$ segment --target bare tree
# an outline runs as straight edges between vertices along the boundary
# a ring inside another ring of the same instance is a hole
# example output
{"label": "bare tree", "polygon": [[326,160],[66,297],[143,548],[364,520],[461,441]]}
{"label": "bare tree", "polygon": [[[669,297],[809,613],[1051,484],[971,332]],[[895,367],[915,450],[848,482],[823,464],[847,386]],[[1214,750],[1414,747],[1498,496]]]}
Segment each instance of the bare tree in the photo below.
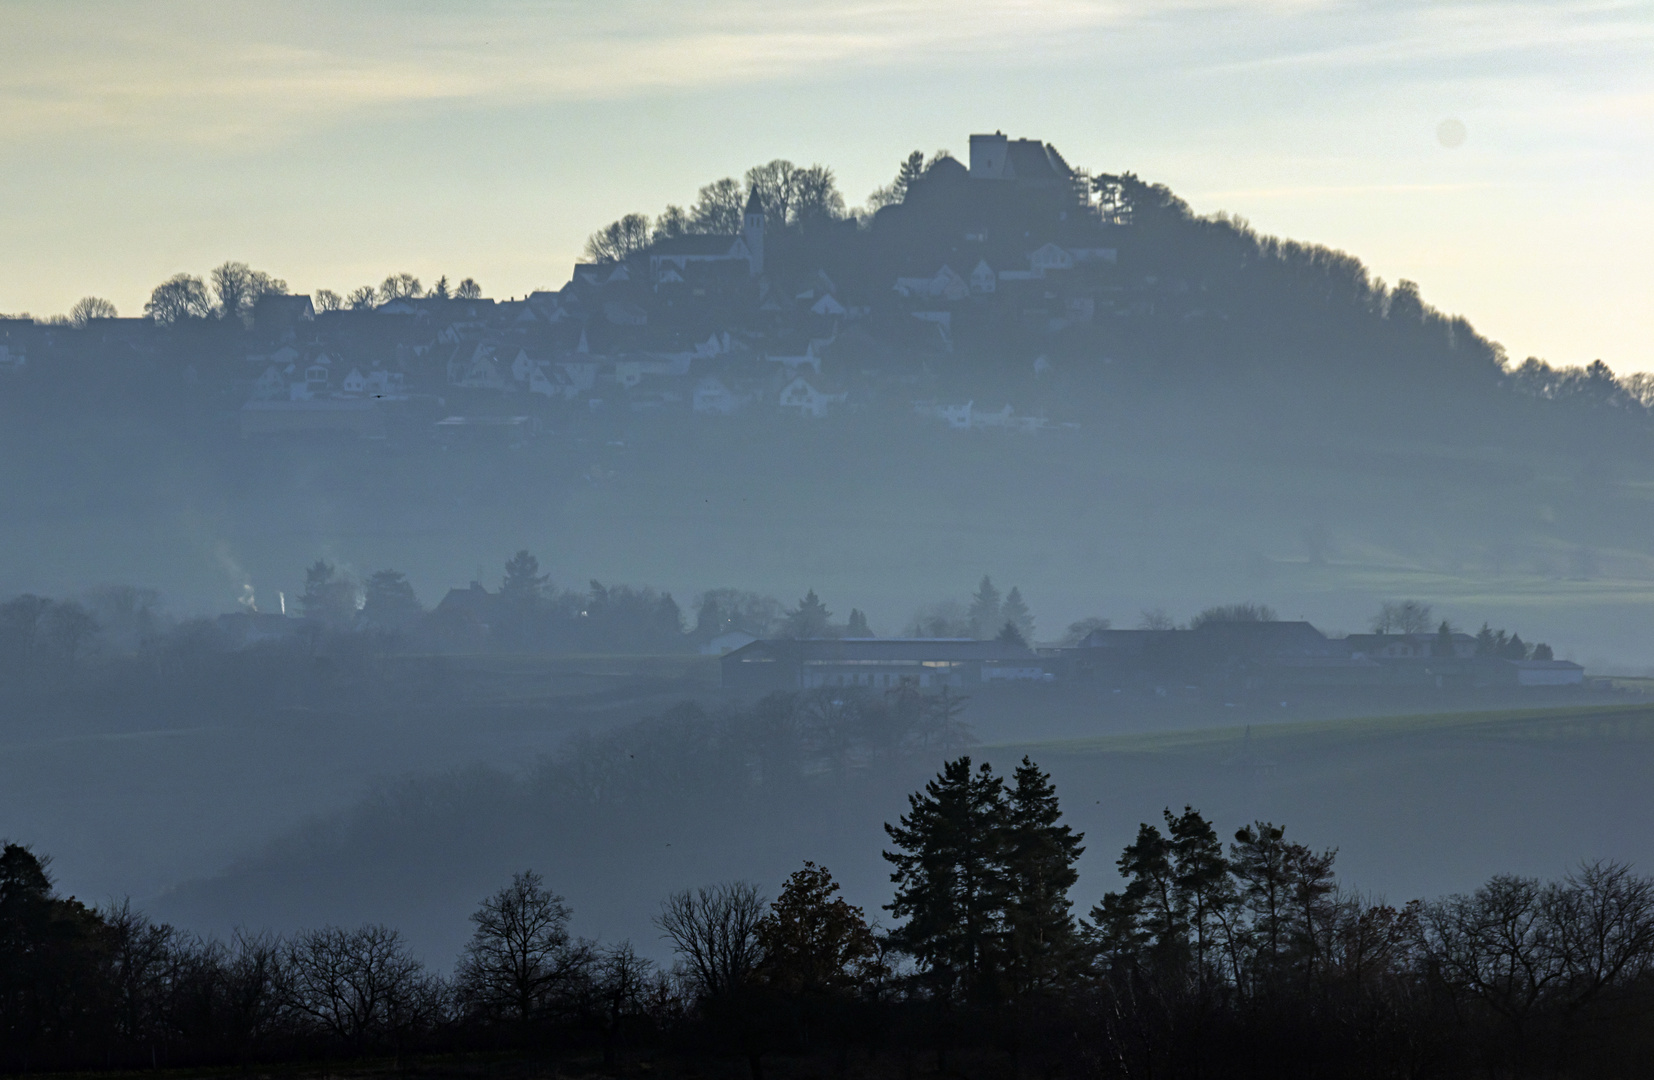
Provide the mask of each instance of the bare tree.
{"label": "bare tree", "polygon": [[1550,916],[1556,928],[1556,944],[1566,965],[1571,1009],[1589,1003],[1611,987],[1642,979],[1654,970],[1654,881],[1634,874],[1628,865],[1612,861],[1589,862],[1568,877],[1550,898]]}
{"label": "bare tree", "polygon": [[693,233],[725,235],[739,233],[743,222],[745,193],[740,182],[732,178],[724,178],[700,188],[695,201],[688,210],[688,231]]}
{"label": "bare tree", "polygon": [[1195,629],[1208,623],[1252,623],[1277,621],[1277,612],[1267,605],[1244,602],[1240,603],[1213,606],[1204,610],[1190,620],[1189,629]]}
{"label": "bare tree", "polygon": [[314,305],[317,311],[322,312],[338,311],[344,308],[346,304],[345,298],[333,290],[323,288],[316,291],[313,295]]}
{"label": "bare tree", "polygon": [[259,298],[268,294],[286,293],[287,283],[261,271],[252,270],[246,262],[227,261],[211,272],[212,285],[218,299],[217,314],[220,319],[235,317],[247,319]]}
{"label": "bare tree", "polygon": [[30,594],[23,594],[0,605],[0,664],[20,673],[28,671],[33,664],[44,637],[46,619],[53,605],[50,599]]}
{"label": "bare tree", "polygon": [[716,886],[682,891],[667,898],[654,921],[684,963],[689,977],[702,998],[723,998],[746,986],[762,957],[757,930],[765,910],[765,899],[754,884],[743,882],[728,882]]}
{"label": "bare tree", "polygon": [[458,974],[460,996],[468,1007],[491,1017],[499,1017],[526,1024],[550,1010],[586,974],[592,959],[590,946],[572,940],[566,928],[571,912],[560,896],[545,889],[541,876],[531,870],[515,875],[511,884],[484,900],[471,919],[476,928],[461,961]]}
{"label": "bare tree", "polygon": [[1433,629],[1432,608],[1429,604],[1414,600],[1405,600],[1397,602],[1385,602],[1370,623],[1374,633],[1420,634],[1429,632]]}
{"label": "bare tree", "polygon": [[260,1045],[284,1027],[288,1016],[288,1006],[292,998],[291,971],[287,964],[287,947],[281,940],[267,934],[252,934],[237,929],[219,960],[216,973],[224,1007],[227,1032],[233,1045],[245,1056],[253,1054]]}
{"label": "bare tree", "polygon": [[171,324],[190,318],[206,318],[212,312],[212,304],[205,285],[201,279],[181,272],[155,288],[144,309],[146,315],[158,323]]}
{"label": "bare tree", "polygon": [[55,602],[46,610],[42,624],[43,636],[55,649],[59,658],[67,669],[73,670],[84,646],[100,629],[98,622],[80,603],[73,601]]}
{"label": "bare tree", "polygon": [[797,196],[795,177],[799,170],[794,164],[783,159],[777,159],[763,165],[755,166],[746,172],[746,182],[748,190],[756,193],[770,224],[779,226],[793,223],[796,218],[795,208]]}
{"label": "bare tree", "polygon": [[105,928],[106,971],[107,989],[111,995],[116,1029],[124,1038],[137,1042],[162,1032],[161,1005],[169,978],[179,935],[171,926],[153,923],[146,915],[132,909],[129,899],[112,903],[99,912]]}
{"label": "bare tree", "polygon": [[647,247],[650,241],[650,222],[646,215],[639,213],[631,213],[592,234],[588,239],[585,248],[585,255],[594,262],[605,263],[622,261]]}
{"label": "bare tree", "polygon": [[377,298],[377,290],[371,285],[359,287],[353,291],[347,296],[346,300],[351,310],[367,310],[373,307]]}
{"label": "bare tree", "polygon": [[83,329],[94,319],[116,318],[118,313],[113,302],[97,297],[90,296],[80,299],[68,312],[68,320],[71,325]]}
{"label": "bare tree", "polygon": [[1175,628],[1175,623],[1171,616],[1163,608],[1143,609],[1140,613],[1137,629],[1155,631],[1169,631]]}
{"label": "bare tree", "polygon": [[463,300],[473,300],[482,298],[482,291],[480,286],[474,279],[467,277],[460,282],[455,291],[455,298]]}
{"label": "bare tree", "polygon": [[656,241],[674,239],[689,232],[689,218],[683,207],[676,205],[668,205],[656,219],[653,227],[652,240]]}
{"label": "bare tree", "polygon": [[616,1062],[621,1030],[628,1020],[644,1013],[654,970],[652,962],[639,956],[628,940],[602,950],[597,959],[595,973],[595,989],[603,1017],[603,1059],[605,1071],[612,1071]]}
{"label": "bare tree", "polygon": [[422,287],[418,278],[408,273],[404,272],[387,276],[379,287],[379,297],[382,302],[388,302],[399,299],[419,297],[422,293]]}
{"label": "bare tree", "polygon": [[836,179],[830,167],[819,165],[813,165],[796,171],[792,178],[793,195],[792,208],[795,222],[800,223],[823,220],[839,220],[846,213],[844,200],[836,185]]}
{"label": "bare tree", "polygon": [[288,1006],[355,1050],[362,1050],[376,1040],[401,1034],[433,1019],[440,1010],[442,989],[408,951],[398,932],[382,925],[367,925],[353,931],[331,927],[302,933],[289,944],[286,959],[291,978]]}

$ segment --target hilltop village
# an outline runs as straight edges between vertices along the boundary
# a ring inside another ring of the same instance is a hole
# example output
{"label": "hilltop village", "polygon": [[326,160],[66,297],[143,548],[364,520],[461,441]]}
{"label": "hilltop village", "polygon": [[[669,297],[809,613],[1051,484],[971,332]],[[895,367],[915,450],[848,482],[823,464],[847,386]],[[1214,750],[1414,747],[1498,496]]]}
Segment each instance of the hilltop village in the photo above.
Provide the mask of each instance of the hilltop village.
{"label": "hilltop village", "polygon": [[878,406],[951,427],[1042,430],[1053,420],[1010,402],[938,397],[936,377],[966,338],[1001,349],[1032,383],[1050,368],[1050,343],[1074,327],[1151,311],[1158,279],[1130,280],[1119,259],[1120,199],[1041,141],[972,135],[969,161],[914,155],[877,212],[846,214],[828,171],[775,163],[704,190],[695,221],[672,209],[651,227],[635,214],[593,237],[594,260],[578,264],[564,287],[504,300],[484,298],[474,282],[425,288],[406,274],[349,297],[262,292],[247,302],[240,321],[191,311],[185,295],[178,313],[158,309],[150,318],[85,317],[72,324],[8,320],[0,331],[0,370],[23,371],[35,358],[70,349],[145,359],[236,406],[239,431],[245,436],[332,433],[375,437],[411,417],[445,435],[476,429],[516,440],[571,412],[681,413],[705,418],[767,413],[809,420]]}

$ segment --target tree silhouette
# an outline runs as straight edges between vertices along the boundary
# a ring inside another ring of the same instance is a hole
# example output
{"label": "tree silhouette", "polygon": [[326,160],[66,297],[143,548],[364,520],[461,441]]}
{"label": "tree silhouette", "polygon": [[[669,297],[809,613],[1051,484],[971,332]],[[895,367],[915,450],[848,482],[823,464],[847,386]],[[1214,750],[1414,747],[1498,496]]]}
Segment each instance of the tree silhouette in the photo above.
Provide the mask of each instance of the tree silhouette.
{"label": "tree silhouette", "polygon": [[576,982],[592,959],[589,947],[572,939],[566,926],[572,913],[562,897],[546,889],[540,875],[531,870],[516,874],[510,884],[484,900],[470,918],[475,928],[459,966],[459,993],[467,1008],[485,1017],[509,1021],[523,1028],[556,1008],[574,992]]}
{"label": "tree silhouette", "polygon": [[811,588],[794,609],[790,610],[785,616],[784,631],[787,637],[800,640],[823,637],[830,624],[831,614]]}
{"label": "tree silhouette", "polygon": [[211,314],[213,306],[204,283],[200,278],[181,273],[169,279],[154,289],[144,309],[146,316],[161,324],[174,324],[187,319],[204,319]]}
{"label": "tree silhouette", "polygon": [[1079,940],[1068,892],[1079,878],[1075,864],[1083,851],[1083,835],[1060,823],[1061,811],[1051,778],[1025,756],[1015,771],[1006,799],[1005,830],[1006,924],[1009,972],[1012,985],[1019,995],[1053,990],[1067,981],[1079,962]]}
{"label": "tree silhouette", "polygon": [[763,958],[759,970],[767,985],[789,992],[816,995],[844,994],[857,988],[877,954],[876,943],[861,910],[838,896],[839,886],[826,869],[806,860],[803,869],[794,872],[756,929]]}
{"label": "tree silhouette", "polygon": [[1005,621],[1001,613],[1002,598],[998,589],[994,587],[989,577],[984,575],[970,605],[969,617],[973,630],[973,636],[985,640],[993,637]]}
{"label": "tree silhouette", "polygon": [[1008,887],[1004,867],[1007,842],[1005,788],[986,761],[973,771],[969,756],[949,761],[923,791],[909,796],[909,812],[884,828],[895,849],[882,854],[895,868],[890,877],[896,888],[893,901],[885,907],[905,922],[892,933],[892,938],[919,963],[934,992],[946,999],[963,995],[974,1000],[989,999],[995,994],[1003,954]]}

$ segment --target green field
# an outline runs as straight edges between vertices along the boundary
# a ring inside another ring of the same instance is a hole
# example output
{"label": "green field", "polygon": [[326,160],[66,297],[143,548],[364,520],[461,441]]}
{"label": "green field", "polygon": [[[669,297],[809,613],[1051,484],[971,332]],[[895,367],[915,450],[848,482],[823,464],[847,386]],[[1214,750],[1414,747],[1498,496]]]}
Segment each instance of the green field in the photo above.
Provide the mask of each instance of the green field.
{"label": "green field", "polygon": [[984,745],[977,753],[1002,768],[1026,753],[1054,774],[1070,821],[1087,832],[1092,846],[1084,858],[1089,878],[1113,888],[1112,862],[1141,821],[1157,821],[1162,808],[1195,805],[1226,835],[1255,818],[1287,825],[1289,835],[1316,846],[1338,847],[1346,882],[1399,900],[1467,888],[1500,871],[1554,877],[1585,858],[1618,858],[1654,867],[1654,704],[1565,706],[1285,723]]}

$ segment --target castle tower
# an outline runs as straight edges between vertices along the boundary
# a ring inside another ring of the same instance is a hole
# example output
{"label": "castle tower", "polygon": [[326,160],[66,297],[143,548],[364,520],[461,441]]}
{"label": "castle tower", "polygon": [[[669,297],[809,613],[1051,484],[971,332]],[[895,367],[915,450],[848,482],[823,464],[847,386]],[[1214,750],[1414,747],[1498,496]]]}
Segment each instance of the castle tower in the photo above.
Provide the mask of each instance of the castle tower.
{"label": "castle tower", "polygon": [[750,195],[743,215],[742,238],[750,254],[749,268],[751,276],[758,276],[764,272],[764,246],[765,212],[757,192],[753,190]]}

